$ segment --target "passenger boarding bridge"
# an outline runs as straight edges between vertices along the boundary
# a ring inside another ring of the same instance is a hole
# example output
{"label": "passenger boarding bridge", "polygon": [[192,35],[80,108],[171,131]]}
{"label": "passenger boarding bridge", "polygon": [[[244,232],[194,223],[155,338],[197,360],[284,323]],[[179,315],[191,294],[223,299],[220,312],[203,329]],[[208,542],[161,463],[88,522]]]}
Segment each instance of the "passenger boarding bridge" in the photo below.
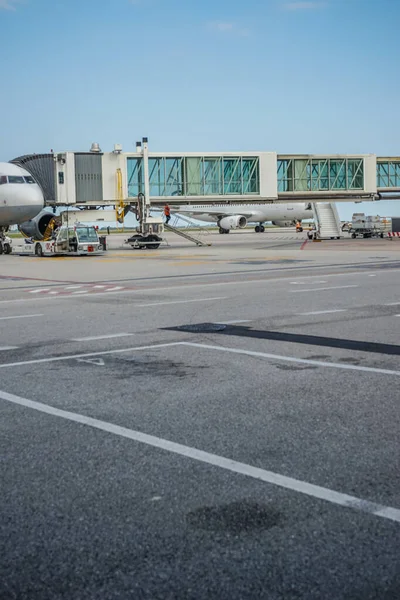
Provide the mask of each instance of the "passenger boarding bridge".
{"label": "passenger boarding bridge", "polygon": [[145,160],[148,167],[149,198],[152,206],[160,206],[167,202],[175,204],[256,203],[264,202],[341,201],[400,199],[400,157],[378,157],[372,154],[358,155],[279,155],[274,152],[176,153],[148,152],[147,138],[136,144],[136,152],[122,152],[121,146],[115,145],[113,152],[102,152],[97,144],[93,144],[90,152],[65,152],[22,156],[10,161],[27,169],[42,187],[47,205],[52,206],[76,205],[81,206],[115,206],[120,218],[129,207],[137,202],[138,193],[145,193]]}

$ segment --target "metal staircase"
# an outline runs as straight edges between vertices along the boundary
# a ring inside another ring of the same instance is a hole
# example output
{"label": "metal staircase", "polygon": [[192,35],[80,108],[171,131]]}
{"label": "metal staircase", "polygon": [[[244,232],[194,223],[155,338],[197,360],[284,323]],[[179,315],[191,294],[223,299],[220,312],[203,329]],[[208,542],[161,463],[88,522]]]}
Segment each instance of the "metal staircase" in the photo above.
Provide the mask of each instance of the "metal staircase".
{"label": "metal staircase", "polygon": [[50,240],[52,236],[54,230],[56,226],[56,221],[54,217],[50,219],[50,220],[43,235],[43,240],[46,241]]}
{"label": "metal staircase", "polygon": [[343,236],[341,229],[341,224],[338,212],[335,203],[327,203],[320,202],[316,203],[313,203],[313,210],[314,218],[319,238],[338,239]]}
{"label": "metal staircase", "polygon": [[211,243],[207,243],[179,228],[174,227],[168,224],[164,224],[164,229],[172,232],[194,243],[198,246],[211,246]]}
{"label": "metal staircase", "polygon": [[[207,243],[200,239],[200,236],[210,235],[211,231],[205,227],[200,226],[186,216],[175,214],[171,216],[171,220],[169,224],[164,223],[164,229],[172,232],[194,243],[198,246],[211,246],[211,243]],[[186,225],[184,226],[177,227],[177,225],[182,222]],[[192,235],[193,230],[197,235]]]}
{"label": "metal staircase", "polygon": [[[172,214],[170,223],[172,227],[178,228],[179,223],[179,229],[189,229],[192,231],[196,231],[200,235],[210,235],[211,231],[207,228],[203,226],[199,226],[197,223],[186,216],[179,214]],[[184,227],[182,227],[182,223],[185,223]]]}

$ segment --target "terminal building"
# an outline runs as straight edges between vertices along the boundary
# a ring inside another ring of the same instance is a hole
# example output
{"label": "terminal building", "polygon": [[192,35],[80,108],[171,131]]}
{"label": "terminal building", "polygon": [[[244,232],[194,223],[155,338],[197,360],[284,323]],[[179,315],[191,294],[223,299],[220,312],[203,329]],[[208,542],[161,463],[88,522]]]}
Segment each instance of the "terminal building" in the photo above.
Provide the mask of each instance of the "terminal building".
{"label": "terminal building", "polygon": [[391,199],[400,198],[400,157],[378,157],[372,154],[358,155],[280,155],[274,152],[174,153],[155,153],[147,151],[147,138],[136,144],[136,152],[123,152],[121,146],[116,145],[111,152],[102,152],[98,144],[93,144],[89,152],[59,152],[21,156],[10,161],[27,169],[42,187],[47,206],[84,205],[88,206],[129,205],[136,202],[139,193],[145,193],[144,161],[147,161],[151,205],[203,203],[237,203],[315,201],[341,201],[376,200],[386,197]]}

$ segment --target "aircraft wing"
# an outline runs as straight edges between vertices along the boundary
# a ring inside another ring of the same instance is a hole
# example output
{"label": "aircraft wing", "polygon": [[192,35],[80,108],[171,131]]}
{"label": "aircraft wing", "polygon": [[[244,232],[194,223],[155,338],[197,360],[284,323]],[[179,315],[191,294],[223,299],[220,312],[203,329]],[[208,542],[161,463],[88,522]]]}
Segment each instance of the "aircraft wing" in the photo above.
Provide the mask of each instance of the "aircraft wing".
{"label": "aircraft wing", "polygon": [[196,206],[197,207],[191,206],[174,206],[170,205],[171,212],[196,216],[197,215],[206,215],[215,216],[216,218],[228,216],[240,215],[249,218],[254,215],[254,210],[248,209],[243,210],[243,206],[236,208],[233,206],[215,207],[211,206],[207,207],[207,206],[202,207]]}

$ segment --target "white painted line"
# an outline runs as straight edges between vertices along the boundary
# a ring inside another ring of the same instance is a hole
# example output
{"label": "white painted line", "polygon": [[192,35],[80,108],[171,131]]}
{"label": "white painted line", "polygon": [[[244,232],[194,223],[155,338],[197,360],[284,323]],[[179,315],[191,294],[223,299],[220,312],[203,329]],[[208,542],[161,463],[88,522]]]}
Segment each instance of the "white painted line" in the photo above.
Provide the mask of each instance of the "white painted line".
{"label": "white painted line", "polygon": [[52,291],[50,292],[49,293],[49,294],[53,295],[57,295],[60,293],[57,291]]}
{"label": "white painted line", "polygon": [[115,291],[119,290],[121,290],[124,288],[120,286],[117,286],[115,287],[110,288],[106,291],[109,292]]}
{"label": "white painted line", "polygon": [[224,457],[171,441],[80,414],[64,410],[17,396],[0,390],[0,399],[27,408],[85,426],[93,428],[178,455],[237,474],[245,476],[295,492],[347,508],[355,510],[400,523],[400,509],[379,504],[353,496],[283,475]]}
{"label": "white painted line", "polygon": [[[135,305],[135,308],[151,307],[156,306],[169,305],[180,304],[218,300],[226,299],[228,297],[212,297],[210,298],[204,298],[185,300],[181,300],[161,302],[156,302],[143,304],[139,304]],[[124,290],[120,292],[105,292],[95,293],[97,292],[90,293],[85,290],[74,292],[69,296],[65,295],[59,296],[59,298],[68,299],[72,297],[72,294],[77,295],[90,295],[91,297],[106,296],[113,294],[126,293],[146,292],[146,290]],[[12,300],[0,301],[0,304],[4,303],[17,302],[25,302],[25,299],[18,299]],[[57,299],[53,296],[52,298],[47,297],[45,298],[41,298],[41,300],[46,300]],[[168,289],[177,289],[175,288],[165,288]],[[153,291],[158,291],[158,289],[154,289]]]}
{"label": "white painted line", "polygon": [[49,291],[50,288],[40,288],[38,289],[30,290],[29,293],[33,294],[42,293],[40,292],[45,292]]}
{"label": "white painted line", "polygon": [[[14,367],[27,365],[63,361],[91,357],[138,351],[150,349],[155,349],[182,345],[182,342],[170,342],[172,343],[167,343],[144,346],[110,350],[87,353],[83,353],[56,357],[52,357],[40,359],[34,359],[25,361],[2,364],[0,364],[0,368]],[[8,349],[14,349],[14,347],[9,347]]]}
{"label": "white painted line", "polygon": [[345,312],[348,310],[346,309],[335,309],[331,310],[315,311],[300,313],[297,314],[305,316],[310,315],[317,315],[335,313]]}
{"label": "white painted line", "polygon": [[70,285],[72,286],[67,286],[63,288],[66,290],[68,290],[79,289],[83,287],[82,285]]}
{"label": "white painted line", "polygon": [[90,358],[86,359],[77,359],[78,362],[83,362],[96,365],[97,366],[105,366],[105,363],[103,359],[101,358]]}
{"label": "white painted line", "polygon": [[[184,283],[185,290],[191,288],[197,289],[207,287],[234,285],[232,286],[255,284],[263,284],[267,286],[271,289],[271,283],[278,283],[287,284],[287,278],[283,277],[277,277],[261,279],[259,277],[256,279],[248,279],[241,281],[230,281],[226,282],[216,281],[204,283],[188,284]],[[171,286],[157,287],[149,287],[137,289],[124,289],[114,292],[101,292],[89,295],[98,297],[113,294],[125,294],[125,295],[164,291],[168,290],[179,291],[179,288],[176,284]],[[67,300],[74,297],[71,295],[60,295],[51,297],[47,296],[43,298],[19,298],[11,300],[0,300],[0,304],[22,302],[36,302],[40,300],[47,301],[57,299],[62,299]],[[340,273],[324,274],[326,278],[348,276],[361,275],[360,271],[350,271]],[[382,275],[390,275],[394,272],[400,271],[400,269],[392,268],[390,270],[382,272]],[[263,273],[268,274],[290,269],[285,268],[283,269],[275,269],[267,270]],[[199,277],[204,277],[219,276],[218,272],[215,275],[210,273],[206,275],[199,275]],[[300,278],[308,280],[316,275],[311,276],[305,276]],[[316,267],[323,269],[333,266],[331,265]],[[290,290],[293,292],[307,291],[305,290]],[[343,287],[355,287],[353,286],[340,286]],[[233,271],[232,276],[237,275]],[[318,291],[317,289],[311,290],[308,291]]]}
{"label": "white painted line", "polygon": [[293,285],[298,285],[315,284],[319,284],[328,283],[325,281],[296,281],[292,282],[289,282]]}
{"label": "white painted line", "polygon": [[299,289],[295,290],[291,290],[290,289],[291,293],[308,292],[323,291],[327,290],[340,289],[353,288],[357,288],[360,286],[356,285],[346,285],[342,286],[336,286],[319,288]]}
{"label": "white painted line", "polygon": [[370,274],[367,276],[372,277],[376,277],[376,274]]}
{"label": "white painted line", "polygon": [[190,303],[210,301],[226,299],[226,297],[214,297],[210,298],[204,298],[185,300],[174,301],[158,302],[142,304],[135,306],[135,308],[139,308],[156,306],[169,305],[181,304]]}
{"label": "white painted line", "polygon": [[28,318],[41,317],[45,315],[43,314],[28,314],[26,315],[20,315],[4,317],[0,317],[0,320],[4,320],[21,319]]}
{"label": "white painted line", "polygon": [[394,303],[388,303],[384,305],[386,306],[395,306],[400,305],[400,302],[392,302]]}
{"label": "white painted line", "polygon": [[117,333],[119,334],[114,334],[95,336],[79,338],[71,339],[70,341],[78,342],[91,341],[106,339],[118,338],[131,336],[136,334],[130,333]]}
{"label": "white painted line", "polygon": [[[211,345],[186,342],[173,342],[139,347],[134,347],[79,354],[61,356],[30,360],[10,363],[0,364],[0,369],[3,368],[23,366],[27,365],[53,362],[97,356],[109,355],[113,354],[131,352],[149,349],[153,349],[177,346],[183,345],[203,349],[207,349],[257,357],[281,361],[315,365],[321,367],[375,373],[385,375],[389,375],[400,376],[400,371],[338,363],[328,362],[277,355],[267,353],[244,350]],[[16,349],[18,347],[0,347],[0,350]]]}
{"label": "white painted line", "polygon": [[238,324],[251,322],[251,320],[232,320],[228,321],[217,321],[214,323],[224,325]]}
{"label": "white painted line", "polygon": [[0,351],[4,351],[17,349],[19,347],[15,346],[2,346],[4,347],[0,347]]}
{"label": "white painted line", "polygon": [[102,289],[106,287],[105,285],[95,285],[94,288],[97,289]]}
{"label": "white painted line", "polygon": [[[168,290],[179,292],[179,288],[175,286],[169,286],[171,287],[159,288],[127,289],[123,289],[119,291],[89,292],[84,290],[80,292],[81,296],[85,295],[97,298],[101,296],[120,295],[120,294],[131,295],[143,293],[156,292]],[[75,298],[76,291],[71,294],[63,294],[56,296],[50,296],[31,298],[19,298],[11,300],[0,300],[0,304],[26,302],[50,301],[57,299],[69,300]],[[226,297],[216,298],[209,298],[184,301],[177,301],[135,305],[135,307],[153,306],[172,303],[173,304],[191,302],[198,302],[208,300],[221,299],[225,299]],[[214,284],[188,285],[184,285],[185,289],[190,288],[206,287],[220,285],[220,283],[212,283]],[[247,280],[246,282],[228,282],[222,283],[222,285],[237,285],[243,283],[249,284]],[[252,283],[260,283],[260,280],[256,280]]]}
{"label": "white painted line", "polygon": [[[390,370],[371,367],[366,367],[354,365],[321,361],[285,356],[253,351],[244,350],[211,345],[188,342],[181,342],[182,345],[219,351],[263,358],[281,361],[298,363],[303,364],[308,364],[323,367],[333,368],[356,371],[360,371],[388,375],[400,376],[400,371]],[[1,368],[4,365],[0,365]]]}

